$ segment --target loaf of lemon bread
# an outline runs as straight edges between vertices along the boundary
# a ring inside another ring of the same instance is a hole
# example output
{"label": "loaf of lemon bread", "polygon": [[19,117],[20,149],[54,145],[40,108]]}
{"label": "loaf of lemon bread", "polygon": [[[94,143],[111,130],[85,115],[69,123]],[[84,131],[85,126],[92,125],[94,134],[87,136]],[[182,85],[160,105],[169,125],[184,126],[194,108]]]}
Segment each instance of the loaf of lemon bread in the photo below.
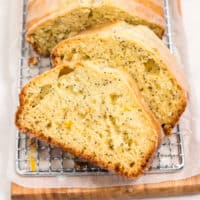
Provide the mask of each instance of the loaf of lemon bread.
{"label": "loaf of lemon bread", "polygon": [[16,124],[20,131],[37,137],[72,153],[82,158],[95,163],[111,171],[128,177],[135,178],[142,174],[148,166],[148,164],[152,158],[160,143],[162,135],[161,128],[158,122],[145,104],[133,80],[125,73],[119,70],[103,66],[98,66],[90,62],[83,63],[70,63],[58,66],[43,74],[32,79],[22,90],[20,94],[20,104],[16,116]]}
{"label": "loaf of lemon bread", "polygon": [[62,40],[78,33],[83,30],[93,26],[97,26],[97,25],[115,21],[125,21],[131,24],[143,24],[148,26],[160,37],[163,35],[165,28],[163,13],[163,6],[160,0],[93,0],[95,1],[87,0],[30,0],[28,6],[27,29],[27,40],[40,55],[48,56],[55,45]]}
{"label": "loaf of lemon bread", "polygon": [[52,60],[54,65],[65,63],[66,61],[87,60],[91,60],[97,63],[105,63],[114,68],[122,68],[128,72],[134,79],[143,97],[161,124],[166,134],[169,134],[178,121],[186,106],[187,99],[186,98],[186,87],[184,81],[184,76],[178,65],[174,56],[170,54],[169,50],[157,36],[149,29],[144,26],[133,26],[123,22],[107,25],[100,29],[100,28],[87,31],[79,35],[63,41],[55,47],[52,53]]}

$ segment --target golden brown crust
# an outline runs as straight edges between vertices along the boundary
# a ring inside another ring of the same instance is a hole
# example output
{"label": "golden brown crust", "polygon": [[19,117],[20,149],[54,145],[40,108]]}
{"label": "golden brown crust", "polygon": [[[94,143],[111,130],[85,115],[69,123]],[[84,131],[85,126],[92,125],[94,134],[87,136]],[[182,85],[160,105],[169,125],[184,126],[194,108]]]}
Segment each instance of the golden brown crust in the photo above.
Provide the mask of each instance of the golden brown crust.
{"label": "golden brown crust", "polygon": [[[109,164],[100,160],[95,157],[85,154],[82,152],[70,147],[65,144],[62,144],[54,138],[48,137],[47,137],[41,132],[37,132],[33,130],[27,128],[20,123],[20,116],[26,103],[25,100],[26,96],[26,92],[30,84],[30,82],[26,85],[23,88],[19,96],[20,105],[18,107],[16,114],[15,120],[15,124],[21,132],[22,132],[28,135],[36,137],[49,143],[53,145],[61,148],[77,156],[94,163],[101,167],[106,168],[110,171],[118,174],[124,176],[134,179],[141,175],[147,170],[150,165],[149,165],[152,160],[154,155],[160,144],[162,136],[162,132],[161,127],[160,127],[158,122],[153,115],[146,105],[141,96],[133,81],[129,76],[129,75],[124,72],[124,77],[126,77],[130,87],[132,87],[136,93],[136,95],[140,100],[141,101],[144,108],[144,110],[148,115],[150,120],[153,127],[156,131],[158,135],[158,142],[149,151],[149,155],[145,158],[143,160],[141,164],[141,169],[138,169],[137,173],[132,174],[127,170],[121,170],[116,168],[111,164]],[[36,81],[42,77],[40,76],[47,76],[49,72],[46,72],[41,75],[34,78],[30,81],[32,82]],[[66,65],[67,64],[58,66],[51,70],[51,72],[55,71],[59,68],[61,68]]]}
{"label": "golden brown crust", "polygon": [[65,5],[69,4],[69,0],[51,0],[51,3],[48,2],[50,1],[42,0],[30,0],[28,3],[28,9],[27,14],[28,12],[27,19],[27,30],[31,29],[34,26],[38,23],[40,24],[40,22],[46,19],[48,20],[49,18],[58,16],[59,12],[62,12],[62,10],[66,10],[66,12],[72,8],[74,6],[79,4],[75,3],[79,1],[73,1],[75,2],[70,5],[72,6],[67,6]]}
{"label": "golden brown crust", "polygon": [[[50,5],[49,2],[45,0],[34,0],[29,2],[28,7],[28,14],[27,25],[28,31],[33,26],[38,23],[38,24],[45,19],[48,20],[55,17],[59,15],[59,12],[64,13],[63,11],[67,12],[68,11],[72,8],[82,5],[78,2],[80,1],[74,1],[72,4],[70,1],[70,7],[69,5],[69,1],[67,0],[51,0],[51,1]],[[135,11],[138,15],[138,17],[144,18],[153,23],[157,24],[161,27],[165,26],[164,22],[163,13],[163,6],[158,3],[157,4],[155,0],[130,0],[132,1],[126,0],[112,0],[108,3],[111,3],[122,6],[126,10],[135,15]]]}

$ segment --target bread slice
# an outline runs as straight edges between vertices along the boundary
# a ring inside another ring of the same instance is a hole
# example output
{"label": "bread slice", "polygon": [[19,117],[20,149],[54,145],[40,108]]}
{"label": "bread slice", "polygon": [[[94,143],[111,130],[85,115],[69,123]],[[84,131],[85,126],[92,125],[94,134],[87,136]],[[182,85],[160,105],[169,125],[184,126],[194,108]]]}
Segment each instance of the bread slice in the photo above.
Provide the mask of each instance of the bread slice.
{"label": "bread slice", "polygon": [[149,161],[158,147],[161,139],[161,129],[158,123],[152,114],[145,105],[133,81],[124,73],[115,69],[96,66],[90,63],[74,64],[71,63],[59,66],[31,80],[22,90],[20,96],[20,104],[16,116],[16,126],[23,132],[45,140],[89,161],[93,162],[112,171],[129,177],[134,178],[143,173]]}
{"label": "bread slice", "polygon": [[76,34],[89,27],[110,22],[119,21],[125,21],[131,24],[143,24],[149,26],[161,38],[165,29],[165,23],[163,15],[164,11],[162,4],[158,3],[161,1],[149,0],[93,0],[95,1],[87,0],[53,0],[49,1],[39,0],[29,1],[28,9],[27,30],[27,40],[40,55],[48,56],[55,45],[62,40]]}
{"label": "bread slice", "polygon": [[170,134],[172,129],[178,121],[186,106],[186,93],[184,79],[177,63],[173,55],[171,55],[168,49],[156,35],[149,29],[143,26],[134,26],[121,22],[123,23],[116,23],[106,26],[101,29],[96,29],[86,32],[62,42],[56,46],[52,53],[52,59],[54,66],[68,61],[83,60],[92,60],[97,63],[108,63],[108,66],[122,68],[131,74],[135,80],[143,97],[153,112],[160,122],[166,134]]}

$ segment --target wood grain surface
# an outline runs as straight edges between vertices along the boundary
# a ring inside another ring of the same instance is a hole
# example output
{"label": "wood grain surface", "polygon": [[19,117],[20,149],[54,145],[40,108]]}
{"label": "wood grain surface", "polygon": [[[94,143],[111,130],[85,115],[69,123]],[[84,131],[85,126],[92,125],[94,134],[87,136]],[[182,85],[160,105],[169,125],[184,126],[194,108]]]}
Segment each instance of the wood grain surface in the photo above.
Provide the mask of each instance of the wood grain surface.
{"label": "wood grain surface", "polygon": [[115,200],[119,199],[120,200],[144,198],[157,197],[175,196],[184,195],[195,194],[200,193],[200,175],[178,181],[172,181],[164,182],[156,184],[145,184],[133,186],[127,186],[113,187],[90,189],[79,188],[73,189],[68,188],[60,189],[62,188],[54,189],[31,189],[22,187],[13,183],[12,182],[11,189],[11,194],[12,200]]}

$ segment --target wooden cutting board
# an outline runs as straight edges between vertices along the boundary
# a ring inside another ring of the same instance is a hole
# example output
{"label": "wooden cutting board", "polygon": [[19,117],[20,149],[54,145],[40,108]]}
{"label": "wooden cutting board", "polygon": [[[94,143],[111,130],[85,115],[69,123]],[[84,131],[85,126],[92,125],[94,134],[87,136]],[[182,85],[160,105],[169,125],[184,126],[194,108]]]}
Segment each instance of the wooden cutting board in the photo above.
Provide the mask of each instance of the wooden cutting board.
{"label": "wooden cutting board", "polygon": [[164,182],[156,184],[144,184],[132,186],[109,187],[103,188],[88,189],[80,188],[73,189],[67,188],[59,189],[31,189],[22,187],[13,183],[11,185],[11,199],[14,200],[97,200],[95,199],[102,200],[115,200],[120,199],[120,200],[144,198],[157,197],[176,196],[194,194],[200,193],[200,175],[198,175],[193,177],[177,181],[172,181]]}

